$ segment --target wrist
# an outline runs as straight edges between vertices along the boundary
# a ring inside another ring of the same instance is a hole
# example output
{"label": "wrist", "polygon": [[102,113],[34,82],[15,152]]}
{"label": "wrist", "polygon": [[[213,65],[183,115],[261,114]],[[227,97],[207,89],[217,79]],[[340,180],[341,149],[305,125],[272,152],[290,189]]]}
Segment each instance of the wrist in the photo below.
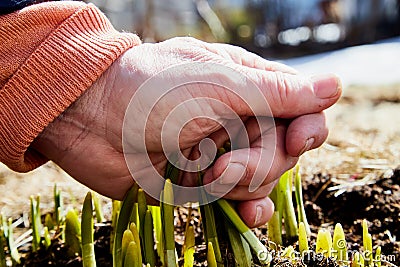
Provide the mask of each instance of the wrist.
{"label": "wrist", "polygon": [[109,70],[107,70],[79,97],[72,104],[50,123],[44,129],[34,140],[30,147],[48,159],[56,162],[61,161],[64,156],[84,139],[88,132],[94,131],[99,132],[102,127],[101,125],[104,121],[103,116],[108,96],[107,88],[107,84],[112,78]]}

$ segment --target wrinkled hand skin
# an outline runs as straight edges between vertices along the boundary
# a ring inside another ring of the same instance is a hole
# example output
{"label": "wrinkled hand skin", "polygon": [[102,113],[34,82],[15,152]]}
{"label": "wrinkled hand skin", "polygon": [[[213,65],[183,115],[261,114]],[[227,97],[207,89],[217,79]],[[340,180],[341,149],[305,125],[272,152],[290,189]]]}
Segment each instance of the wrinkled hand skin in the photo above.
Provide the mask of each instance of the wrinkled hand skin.
{"label": "wrinkled hand skin", "polygon": [[[81,97],[43,131],[33,144],[33,148],[57,164],[74,178],[101,194],[114,198],[121,199],[134,182],[125,161],[122,149],[122,126],[126,109],[130,99],[142,83],[162,70],[175,65],[193,62],[209,62],[221,64],[245,75],[255,83],[267,99],[275,119],[277,141],[273,147],[264,147],[261,138],[271,134],[268,130],[260,133],[259,126],[253,115],[237,96],[221,88],[206,84],[182,87],[156,107],[158,116],[150,117],[147,127],[146,143],[150,157],[155,167],[160,174],[164,172],[167,162],[160,143],[160,134],[163,120],[173,108],[183,100],[203,95],[226,103],[238,114],[245,124],[251,147],[236,149],[223,155],[205,173],[204,182],[208,183],[221,176],[221,185],[210,189],[210,194],[224,189],[224,183],[229,184],[233,181],[238,183],[224,198],[237,200],[237,210],[245,222],[251,227],[262,225],[272,216],[273,204],[267,196],[272,190],[281,174],[296,164],[300,155],[307,151],[318,147],[327,139],[328,131],[323,111],[338,101],[341,94],[341,85],[339,79],[333,75],[310,77],[303,76],[287,66],[266,60],[238,47],[224,44],[210,44],[191,38],[176,38],[155,44],[143,44],[132,48],[123,54]],[[225,131],[215,121],[195,119],[184,127],[179,138],[179,144],[182,152],[190,159],[195,159],[198,155],[198,144],[203,138],[210,137],[216,144],[218,148],[228,139]],[[248,186],[251,179],[260,173],[255,171],[257,163],[271,148],[276,150],[271,169],[264,172],[262,185],[253,192],[249,193]],[[200,107],[206,115],[219,115],[217,109],[194,105],[187,107],[187,112]],[[180,184],[187,186],[194,185],[193,174],[185,173],[180,179]],[[128,157],[143,157],[143,151],[134,151]],[[243,159],[247,157],[251,160],[245,165]],[[132,138],[143,139],[143,135]],[[227,166],[229,160],[235,163]],[[135,116],[145,116],[139,113]]]}

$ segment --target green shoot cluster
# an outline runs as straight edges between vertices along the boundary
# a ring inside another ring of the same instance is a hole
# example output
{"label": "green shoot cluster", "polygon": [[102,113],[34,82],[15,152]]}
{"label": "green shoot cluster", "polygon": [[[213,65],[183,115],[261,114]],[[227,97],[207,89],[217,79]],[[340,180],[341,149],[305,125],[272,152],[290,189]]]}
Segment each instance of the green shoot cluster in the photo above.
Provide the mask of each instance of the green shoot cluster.
{"label": "green shoot cluster", "polygon": [[[311,234],[304,208],[299,169],[296,168],[285,173],[270,196],[275,203],[275,211],[268,225],[268,242],[278,244],[274,247],[266,247],[247,226],[237,213],[233,203],[224,199],[199,207],[207,253],[207,261],[209,266],[223,267],[226,262],[221,253],[220,245],[221,237],[226,239],[234,256],[235,266],[248,267],[255,265],[269,266],[275,254],[287,259],[295,264],[299,264],[299,255],[305,255],[311,252],[309,239]],[[110,251],[113,257],[113,267],[165,266],[172,267],[179,266],[190,267],[194,266],[196,249],[200,247],[195,242],[195,230],[192,224],[192,205],[189,205],[185,229],[183,246],[179,256],[175,246],[174,219],[174,193],[171,180],[167,178],[160,196],[160,206],[148,206],[144,191],[135,184],[127,193],[123,201],[113,201],[111,219],[112,230]],[[66,244],[70,257],[81,256],[84,267],[96,267],[96,260],[94,246],[94,215],[98,223],[105,221],[99,199],[96,194],[89,192],[84,201],[80,221],[78,212],[72,208],[65,213],[60,190],[54,187],[54,213],[46,215],[43,224],[40,209],[40,196],[30,198],[31,212],[30,216],[32,232],[32,251],[48,250],[55,238],[60,238]],[[363,232],[363,251],[349,256],[343,228],[337,223],[332,235],[328,229],[321,229],[317,235],[314,254],[333,259],[339,266],[358,267],[381,267],[381,249],[378,245],[373,254],[372,236],[368,231],[368,224],[365,219],[362,224]],[[21,263],[21,257],[14,241],[12,220],[0,215],[0,247],[5,248],[0,250],[0,267],[13,266]],[[282,247],[282,240],[296,238],[298,252],[295,246]],[[169,174],[174,181],[179,173],[169,167]],[[206,201],[208,196],[205,191],[200,191],[200,196]],[[293,191],[297,205],[293,205]],[[199,184],[202,179],[199,173]]]}

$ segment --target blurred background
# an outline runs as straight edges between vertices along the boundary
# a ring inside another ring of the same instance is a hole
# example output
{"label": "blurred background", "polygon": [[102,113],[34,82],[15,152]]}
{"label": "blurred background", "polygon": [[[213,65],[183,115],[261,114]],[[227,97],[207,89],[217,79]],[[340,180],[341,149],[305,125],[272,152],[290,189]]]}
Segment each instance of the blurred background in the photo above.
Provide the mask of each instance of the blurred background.
{"label": "blurred background", "polygon": [[86,2],[92,2],[103,10],[117,29],[126,31],[135,32],[146,42],[156,42],[177,36],[191,36],[209,42],[224,42],[239,45],[249,50],[266,57],[284,58],[314,53],[372,42],[400,35],[400,0],[111,0],[94,0]]}

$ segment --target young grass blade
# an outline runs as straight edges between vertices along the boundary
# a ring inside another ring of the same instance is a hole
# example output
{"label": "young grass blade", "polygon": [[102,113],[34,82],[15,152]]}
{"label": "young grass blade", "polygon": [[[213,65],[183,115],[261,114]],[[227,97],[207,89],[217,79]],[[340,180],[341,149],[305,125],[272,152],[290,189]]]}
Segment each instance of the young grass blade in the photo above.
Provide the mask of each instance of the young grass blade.
{"label": "young grass blade", "polygon": [[92,195],[93,201],[96,217],[97,224],[105,221],[103,214],[102,207],[98,194],[93,192]]}
{"label": "young grass blade", "polygon": [[229,239],[230,245],[234,254],[235,264],[236,267],[250,267],[252,264],[252,257],[249,245],[247,243],[243,238],[235,227],[229,222],[225,220],[224,223]]}
{"label": "young grass blade", "polygon": [[[57,229],[61,234],[61,239],[64,243],[65,241],[65,223],[66,219],[64,215],[63,215],[61,220],[59,224],[57,225]],[[63,214],[60,206],[58,209],[58,214]]]}
{"label": "young grass blade", "polygon": [[0,229],[3,229],[3,234],[6,239],[8,239],[8,219],[7,221],[3,213],[0,213]]}
{"label": "young grass blade", "polygon": [[83,267],[96,267],[95,253],[94,248],[94,228],[93,215],[92,196],[91,192],[88,192],[84,200],[82,211],[81,231],[82,247],[82,255]]}
{"label": "young grass blade", "polygon": [[40,247],[41,236],[40,234],[41,228],[41,224],[40,203],[40,196],[39,194],[36,198],[36,199],[32,196],[30,196],[30,208],[31,212],[32,230],[32,249],[35,253]]}
{"label": "young grass blade", "polygon": [[144,222],[146,214],[147,208],[146,198],[143,189],[139,188],[138,191],[138,207],[139,223],[138,228],[139,226],[139,235],[142,241],[144,240],[144,230],[145,224]]}
{"label": "young grass blade", "polygon": [[153,220],[153,225],[155,232],[155,238],[157,253],[159,257],[162,264],[164,264],[164,251],[162,238],[163,232],[162,228],[161,215],[160,206],[148,206],[152,214]]}
{"label": "young grass blade", "polygon": [[202,218],[206,242],[211,242],[213,245],[213,249],[218,266],[223,267],[223,263],[222,256],[220,251],[217,233],[215,220],[213,208],[212,204],[207,204],[205,205],[200,207],[201,214]]}
{"label": "young grass blade", "polygon": [[185,238],[183,247],[184,267],[193,267],[194,262],[195,242],[195,232],[193,226],[188,226],[186,229],[185,234]]}
{"label": "young grass blade", "polygon": [[370,233],[369,235],[368,228],[368,223],[366,219],[365,218],[362,222],[363,236],[363,242],[364,256],[365,266],[370,266],[373,262],[372,263],[373,258],[372,251],[372,237]]}
{"label": "young grass blade", "polygon": [[4,231],[2,227],[0,225],[0,267],[7,267],[6,256],[5,250],[6,244],[6,240],[4,236]]}
{"label": "young grass blade", "polygon": [[184,260],[184,267],[193,267],[194,262],[195,242],[195,232],[193,226],[190,225],[191,220],[192,208],[192,204],[190,203],[187,211],[187,215],[185,227],[184,242],[182,250],[184,252],[182,252]]}
{"label": "young grass blade", "polygon": [[124,260],[123,265],[125,267],[140,267],[142,266],[141,257],[141,252],[137,245],[134,241],[131,241],[128,246]]}
{"label": "young grass blade", "polygon": [[128,249],[129,245],[133,240],[134,242],[134,238],[133,234],[130,229],[128,229],[124,231],[122,239],[122,253],[121,251],[122,262],[125,263],[125,259]]}
{"label": "young grass blade", "polygon": [[187,210],[187,215],[188,213],[185,226],[185,233],[190,225],[191,220],[192,208],[192,203],[189,203],[189,206]]}
{"label": "young grass blade", "polygon": [[332,244],[332,238],[330,232],[326,230],[322,229],[318,232],[316,243],[316,253],[320,253],[324,255],[323,256],[327,258],[331,256]]}
{"label": "young grass blade", "polygon": [[378,246],[376,249],[375,258],[374,260],[376,267],[381,267],[381,246]]}
{"label": "young grass blade", "polygon": [[164,243],[165,254],[164,259],[167,267],[173,267],[177,266],[177,263],[175,251],[174,225],[174,206],[170,204],[174,202],[174,195],[171,181],[168,178],[165,183],[164,188],[162,195],[162,215],[164,231],[164,239],[165,245]]}
{"label": "young grass blade", "polygon": [[363,267],[364,265],[364,260],[362,254],[361,256],[359,252],[356,252],[353,257],[351,265],[351,267]]}
{"label": "young grass blade", "polygon": [[289,170],[281,176],[280,180],[278,184],[279,189],[278,192],[278,197],[283,204],[283,209],[284,225],[286,233],[287,238],[291,239],[297,237],[298,233],[297,232],[298,228],[295,211],[293,206],[292,193],[292,189],[293,185],[292,184],[293,170]]}
{"label": "young grass blade", "polygon": [[[205,239],[207,243],[212,241],[214,254],[217,262],[218,266],[223,267],[223,263],[222,256],[220,250],[217,233],[214,213],[213,206],[214,204],[210,203],[199,207],[202,219],[203,225],[203,230],[205,234]],[[200,196],[204,203],[208,203],[207,194],[204,189],[200,189]],[[198,172],[198,180],[199,184],[202,184],[202,179],[201,174],[202,173]]]}
{"label": "young grass blade", "polygon": [[372,244],[372,236],[369,232],[367,236],[367,242],[366,240],[367,246],[367,247],[365,251],[364,250],[365,266],[372,266],[373,264]]}
{"label": "young grass blade", "polygon": [[299,225],[299,251],[301,255],[307,251],[309,250],[308,240],[308,236],[306,230],[306,228],[303,222],[300,222]]}
{"label": "young grass blade", "polygon": [[214,251],[212,242],[208,242],[207,245],[207,262],[209,267],[217,267],[217,262]]}
{"label": "young grass blade", "polygon": [[12,223],[12,219],[10,217],[8,220],[7,230],[8,228],[8,236],[7,234],[8,241],[8,245],[11,257],[14,266],[15,263],[19,264],[20,262],[20,256],[16,246],[14,244],[14,240]]}
{"label": "young grass blade", "polygon": [[121,204],[121,202],[117,200],[112,200],[112,210],[111,221],[111,225],[110,244],[110,252],[112,255],[113,251],[113,247],[115,236],[115,232],[118,218]]}
{"label": "young grass blade", "polygon": [[156,259],[154,249],[154,244],[153,225],[153,221],[151,212],[147,209],[144,222],[144,233],[143,231],[144,237],[144,248],[145,262],[146,264],[150,264],[151,267],[154,267],[156,263]]}
{"label": "young grass blade", "polygon": [[75,211],[71,209],[67,213],[65,221],[65,241],[69,248],[68,251],[69,256],[73,257],[77,255],[81,255],[81,246],[80,242],[81,232],[81,226],[76,211]]}
{"label": "young grass blade", "polygon": [[345,235],[341,224],[337,223],[335,226],[333,237],[333,249],[334,253],[338,256],[335,257],[339,264],[346,265],[348,264],[347,249],[347,244],[345,239]]}
{"label": "young grass blade", "polygon": [[63,211],[63,204],[61,190],[60,191],[57,187],[57,184],[55,184],[54,187],[54,205],[55,203],[54,209],[55,223],[56,221],[57,228],[59,228],[62,221]]}
{"label": "young grass blade", "polygon": [[283,244],[282,239],[282,229],[283,207],[283,199],[282,194],[284,193],[280,193],[279,183],[272,191],[269,196],[272,201],[273,201],[275,208],[275,210],[271,219],[268,223],[267,225],[268,229],[268,234],[269,240],[273,242],[273,244],[277,245],[281,245]]}
{"label": "young grass blade", "polygon": [[292,263],[296,258],[296,251],[295,251],[293,246],[289,246],[287,247],[286,247],[282,253],[282,257],[286,258],[290,260]]}
{"label": "young grass blade", "polygon": [[299,165],[297,165],[295,169],[295,196],[297,205],[298,219],[299,223],[303,221],[305,229],[308,237],[309,236],[311,235],[311,232],[309,224],[307,219],[304,205],[303,200],[303,196],[301,180],[301,176],[299,172]]}
{"label": "young grass blade", "polygon": [[282,239],[282,231],[281,233],[282,227],[282,222],[281,218],[282,218],[279,213],[279,211],[274,211],[274,212],[270,220],[267,224],[268,232],[268,238],[273,244],[277,245],[281,245],[283,244]]}
{"label": "young grass blade", "polygon": [[47,227],[44,227],[44,232],[43,236],[44,236],[43,242],[42,242],[46,250],[51,246],[51,237],[49,231]]}
{"label": "young grass blade", "polygon": [[[140,253],[141,249],[141,244],[138,230],[136,224],[132,222],[133,223],[130,223],[129,229],[131,232],[133,236],[134,242],[135,242],[137,247]],[[139,257],[141,264],[142,262],[142,255],[143,254],[139,253]]]}
{"label": "young grass blade", "polygon": [[114,240],[113,249],[113,267],[122,267],[122,247],[121,249],[122,243],[123,232],[127,229],[132,211],[133,205],[137,198],[138,185],[135,183],[132,187],[127,193],[122,203],[117,222]]}
{"label": "young grass blade", "polygon": [[272,261],[272,257],[270,253],[269,253],[267,249],[247,226],[242,220],[231,205],[224,199],[218,199],[217,202],[224,214],[236,228],[240,233],[246,240],[250,246],[257,256],[259,260],[262,264],[268,265]]}
{"label": "young grass blade", "polygon": [[138,204],[139,203],[134,203],[134,204],[131,215],[130,219],[130,223],[135,223],[139,228],[140,226],[139,219]]}

